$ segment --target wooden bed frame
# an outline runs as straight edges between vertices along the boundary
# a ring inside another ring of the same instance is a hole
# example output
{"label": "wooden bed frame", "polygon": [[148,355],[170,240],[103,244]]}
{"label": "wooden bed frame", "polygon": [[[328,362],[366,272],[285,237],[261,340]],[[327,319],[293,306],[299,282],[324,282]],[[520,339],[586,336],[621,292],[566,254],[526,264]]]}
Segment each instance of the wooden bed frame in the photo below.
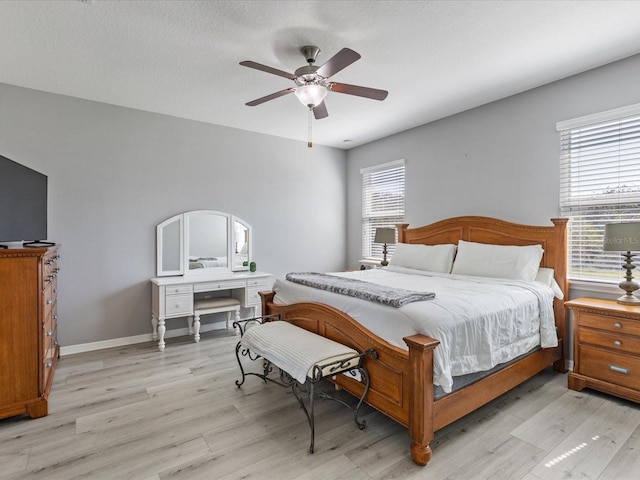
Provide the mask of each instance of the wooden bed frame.
{"label": "wooden bed frame", "polygon": [[[435,432],[508,391],[552,364],[557,372],[566,372],[564,347],[565,329],[565,310],[563,301],[554,299],[554,310],[559,342],[559,347],[539,350],[474,383],[434,400],[433,371],[433,351],[439,342],[432,338],[417,334],[404,338],[408,351],[394,346],[372,333],[346,314],[330,306],[313,302],[284,305],[274,303],[275,292],[262,292],[262,314],[280,314],[282,318],[303,328],[351,347],[360,352],[373,348],[378,354],[377,360],[365,359],[364,366],[370,375],[370,388],[365,402],[409,429],[411,456],[416,464],[426,465],[431,456],[430,442]],[[516,245],[541,244],[544,250],[541,267],[554,268],[555,279],[567,298],[568,288],[566,277],[566,219],[550,219],[555,226],[535,226],[516,224],[486,217],[464,216],[444,220],[418,228],[408,228],[408,224],[398,225],[398,242],[428,245],[454,243],[463,240],[489,244]],[[363,384],[339,374],[334,383],[358,397],[362,396]]]}

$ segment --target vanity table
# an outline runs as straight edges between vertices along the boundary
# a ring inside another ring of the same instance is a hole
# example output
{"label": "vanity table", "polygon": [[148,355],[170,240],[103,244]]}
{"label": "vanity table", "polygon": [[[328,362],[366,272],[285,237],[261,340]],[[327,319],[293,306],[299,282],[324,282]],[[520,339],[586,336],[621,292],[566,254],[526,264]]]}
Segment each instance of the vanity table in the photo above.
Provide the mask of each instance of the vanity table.
{"label": "vanity table", "polygon": [[260,315],[261,299],[257,292],[269,290],[271,281],[271,274],[262,272],[232,272],[228,274],[218,274],[176,277],[162,277],[152,278],[152,313],[153,341],[158,340],[158,347],[161,352],[165,347],[164,336],[166,331],[165,320],[173,318],[194,316],[194,295],[202,295],[218,293],[225,291],[225,296],[230,296],[240,301],[241,307],[253,309],[253,317]]}
{"label": "vanity table", "polygon": [[159,350],[163,352],[165,345],[166,319],[194,316],[195,299],[231,298],[237,300],[242,308],[251,308],[254,317],[260,314],[261,300],[257,292],[271,288],[271,273],[250,271],[252,238],[251,227],[244,221],[228,213],[210,210],[198,210],[178,214],[157,225],[156,230],[157,276],[151,279],[152,287],[152,317],[153,339],[158,341]]}

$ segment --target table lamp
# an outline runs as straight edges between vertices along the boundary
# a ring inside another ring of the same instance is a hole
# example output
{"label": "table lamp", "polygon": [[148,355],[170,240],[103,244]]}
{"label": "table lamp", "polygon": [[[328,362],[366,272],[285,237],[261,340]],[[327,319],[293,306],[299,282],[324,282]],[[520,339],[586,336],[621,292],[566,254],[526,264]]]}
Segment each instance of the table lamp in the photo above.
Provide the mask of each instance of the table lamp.
{"label": "table lamp", "polygon": [[633,305],[640,306],[640,299],[633,294],[640,286],[637,282],[633,281],[632,271],[635,267],[632,260],[635,255],[631,251],[640,251],[640,222],[630,222],[624,223],[606,224],[604,236],[604,251],[622,251],[625,263],[621,266],[626,269],[626,273],[625,280],[619,283],[619,287],[627,293],[618,298],[617,302],[624,305]]}
{"label": "table lamp", "polygon": [[396,244],[395,233],[395,228],[376,228],[374,243],[383,243],[383,259],[381,262],[381,266],[388,266],[387,255],[387,244]]}

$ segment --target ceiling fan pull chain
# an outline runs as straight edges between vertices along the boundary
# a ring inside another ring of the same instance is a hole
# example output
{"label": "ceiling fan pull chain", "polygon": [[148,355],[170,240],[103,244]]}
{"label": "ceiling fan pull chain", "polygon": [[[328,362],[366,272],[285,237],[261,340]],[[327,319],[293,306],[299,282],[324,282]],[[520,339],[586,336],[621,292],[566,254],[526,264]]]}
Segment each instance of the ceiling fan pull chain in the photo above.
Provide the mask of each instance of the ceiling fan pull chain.
{"label": "ceiling fan pull chain", "polygon": [[312,108],[310,107],[308,111],[308,148],[312,148]]}

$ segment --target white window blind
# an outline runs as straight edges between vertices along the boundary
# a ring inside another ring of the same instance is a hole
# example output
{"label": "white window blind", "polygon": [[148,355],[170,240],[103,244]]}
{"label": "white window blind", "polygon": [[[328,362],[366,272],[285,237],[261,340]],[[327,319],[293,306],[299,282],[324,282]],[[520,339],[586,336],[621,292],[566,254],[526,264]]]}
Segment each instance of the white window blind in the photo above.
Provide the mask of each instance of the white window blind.
{"label": "white window blind", "polygon": [[[371,167],[361,169],[362,176],[362,256],[366,259],[382,259],[383,245],[374,242],[376,228],[394,228],[396,224],[404,222],[405,208],[404,196],[405,192],[405,160],[399,160]],[[392,254],[394,250],[394,245],[388,245],[388,255]]]}
{"label": "white window blind", "polygon": [[631,107],[558,123],[557,127],[560,133],[560,205],[561,215],[570,218],[569,231],[568,274],[571,279],[607,282],[617,282],[622,278],[621,257],[619,253],[603,251],[604,224],[640,220],[640,104]]}

